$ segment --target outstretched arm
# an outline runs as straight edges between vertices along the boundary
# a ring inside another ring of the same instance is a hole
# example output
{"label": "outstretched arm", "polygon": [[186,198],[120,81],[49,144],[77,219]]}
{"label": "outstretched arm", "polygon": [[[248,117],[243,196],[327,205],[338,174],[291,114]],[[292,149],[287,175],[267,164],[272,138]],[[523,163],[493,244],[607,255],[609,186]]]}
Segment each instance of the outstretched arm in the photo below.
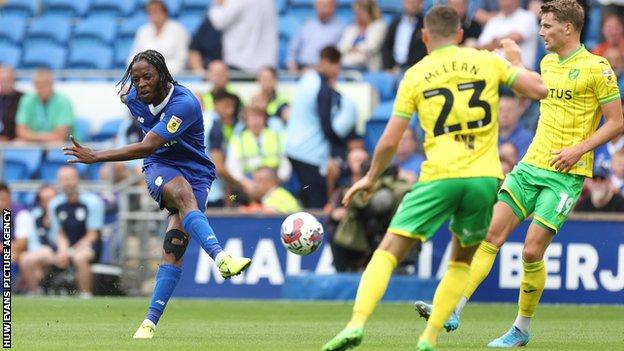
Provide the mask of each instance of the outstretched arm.
{"label": "outstretched arm", "polygon": [[68,163],[92,163],[114,161],[122,161],[145,158],[161,147],[166,143],[165,139],[153,132],[148,132],[141,142],[129,144],[119,148],[108,150],[98,151],[94,151],[81,145],[71,136],[72,146],[67,146],[62,148],[65,155],[75,156],[75,159],[68,160]]}

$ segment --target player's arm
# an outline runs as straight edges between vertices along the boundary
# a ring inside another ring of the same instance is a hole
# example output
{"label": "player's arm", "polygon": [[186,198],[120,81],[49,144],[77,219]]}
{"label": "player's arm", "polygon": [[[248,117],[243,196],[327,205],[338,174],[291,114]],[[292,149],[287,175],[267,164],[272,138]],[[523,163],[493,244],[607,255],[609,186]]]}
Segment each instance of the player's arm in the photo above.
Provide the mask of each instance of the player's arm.
{"label": "player's arm", "polygon": [[518,95],[535,100],[539,100],[544,98],[548,95],[548,90],[543,81],[542,77],[536,72],[525,69],[522,63],[520,47],[513,40],[507,39],[503,39],[501,42],[503,49],[505,58],[511,63],[511,65],[519,70],[513,79],[513,82],[510,82],[510,86]]}
{"label": "player's arm", "polygon": [[597,129],[595,133],[585,140],[573,146],[559,150],[553,152],[554,157],[550,164],[555,167],[558,171],[564,172],[568,172],[584,154],[590,151],[623,133],[624,133],[624,123],[621,100],[617,99],[608,103],[601,105],[601,110],[605,118],[605,122],[601,127]]}
{"label": "player's arm", "polygon": [[154,152],[165,144],[166,140],[154,132],[150,131],[145,136],[141,142],[129,144],[119,148],[109,150],[95,151],[81,145],[71,136],[72,145],[63,147],[64,155],[75,156],[76,158],[68,161],[68,163],[91,163],[115,161],[122,161],[145,158]]}

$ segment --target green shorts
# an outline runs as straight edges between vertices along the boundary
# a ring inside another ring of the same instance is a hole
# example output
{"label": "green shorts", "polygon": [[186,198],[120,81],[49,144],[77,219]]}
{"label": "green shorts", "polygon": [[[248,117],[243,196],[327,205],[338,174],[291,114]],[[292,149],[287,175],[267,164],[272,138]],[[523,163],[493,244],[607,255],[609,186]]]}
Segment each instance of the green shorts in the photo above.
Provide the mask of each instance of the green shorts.
{"label": "green shorts", "polygon": [[499,200],[508,204],[516,215],[521,221],[534,212],[534,222],[547,229],[557,232],[566,220],[578,199],[583,189],[584,177],[579,175],[568,174],[547,170],[521,162],[507,175],[498,196]]}
{"label": "green shorts", "polygon": [[458,178],[419,182],[404,197],[388,228],[388,232],[412,238],[418,238],[424,241],[430,239],[444,222],[450,219],[450,229],[458,238],[462,246],[471,246],[479,243],[485,238],[492,215],[493,206],[496,201],[496,194],[499,182],[495,177],[479,177],[477,178]]}

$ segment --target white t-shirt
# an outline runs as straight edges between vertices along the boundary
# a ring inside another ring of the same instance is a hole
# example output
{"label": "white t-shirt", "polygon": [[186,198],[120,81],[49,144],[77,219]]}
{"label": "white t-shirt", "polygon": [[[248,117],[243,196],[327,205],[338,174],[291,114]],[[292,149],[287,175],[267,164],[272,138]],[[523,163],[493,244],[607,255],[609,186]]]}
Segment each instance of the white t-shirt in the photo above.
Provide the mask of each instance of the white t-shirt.
{"label": "white t-shirt", "polygon": [[167,20],[164,25],[159,35],[156,34],[156,28],[153,24],[148,23],[139,28],[135,36],[133,46],[127,61],[129,63],[137,53],[150,49],[156,50],[162,54],[166,61],[167,67],[172,75],[179,73],[185,69],[187,61],[190,38],[189,34],[185,28],[179,23],[173,20]]}
{"label": "white t-shirt", "polygon": [[28,238],[35,230],[35,223],[34,219],[28,210],[22,210],[15,214],[14,213],[15,218],[14,225],[14,238],[17,239]]}

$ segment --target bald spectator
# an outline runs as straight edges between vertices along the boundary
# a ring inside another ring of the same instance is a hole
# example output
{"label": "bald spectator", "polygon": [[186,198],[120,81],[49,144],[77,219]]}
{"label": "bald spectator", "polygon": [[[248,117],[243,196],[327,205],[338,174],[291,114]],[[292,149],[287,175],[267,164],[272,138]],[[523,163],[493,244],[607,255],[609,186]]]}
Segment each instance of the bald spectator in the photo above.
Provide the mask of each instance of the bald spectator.
{"label": "bald spectator", "polygon": [[327,46],[336,46],[341,38],[345,25],[339,19],[334,16],[336,8],[336,0],[316,0],[314,6],[316,14],[315,18],[307,20],[303,25],[300,31],[290,41],[286,60],[288,68],[291,73],[296,73],[300,69],[309,66],[313,66],[317,64],[320,50]]}
{"label": "bald spectator", "polygon": [[382,59],[381,52],[386,33],[386,25],[381,17],[381,13],[374,0],[355,0],[352,6],[355,18],[355,22],[346,28],[339,42],[338,47],[342,55],[341,65],[348,68],[362,69],[374,71],[382,68]]}
{"label": "bald spectator", "polygon": [[468,0],[447,0],[447,5],[453,7],[457,12],[461,21],[462,28],[464,32],[462,40],[460,43],[461,45],[469,47],[477,47],[477,41],[482,31],[482,26],[475,20],[470,16],[468,16],[468,7],[469,3]]}
{"label": "bald spectator", "polygon": [[16,135],[16,115],[19,101],[23,94],[22,92],[15,90],[14,85],[15,80],[13,68],[9,66],[0,66],[0,141],[8,141],[14,139]]}
{"label": "bald spectator", "polygon": [[401,69],[405,69],[410,67],[423,58],[428,53],[422,39],[421,31],[423,27],[423,13],[422,15],[423,0],[403,0],[403,12],[392,21],[388,28],[383,45],[382,52],[383,68],[387,70]]}
{"label": "bald spectator", "polygon": [[205,17],[199,28],[193,36],[192,39],[189,50],[189,67],[192,71],[201,76],[204,76],[210,62],[217,60],[222,60],[222,43],[221,32],[217,31],[212,24],[209,18]]}
{"label": "bald spectator", "polygon": [[222,32],[223,52],[223,58],[227,65],[232,68],[256,74],[262,67],[277,67],[278,42],[277,21],[277,12],[274,0],[214,0],[208,14],[209,18],[216,29]]}
{"label": "bald spectator", "polygon": [[32,142],[62,142],[66,140],[74,123],[74,115],[71,103],[67,97],[54,91],[53,86],[53,75],[51,71],[47,69],[38,69],[33,76],[33,80],[35,92],[24,95],[20,100],[17,111],[16,122],[17,126],[16,133],[17,139]]}
{"label": "bald spectator", "polygon": [[522,158],[526,152],[534,136],[529,130],[519,123],[520,118],[525,108],[518,97],[509,92],[503,92],[501,95],[499,109],[499,137],[498,141],[499,145],[509,142],[513,144],[518,151],[519,158]]}
{"label": "bald spectator", "polygon": [[186,66],[190,39],[188,31],[178,22],[169,18],[168,14],[168,10],[164,2],[160,0],[149,0],[146,5],[146,11],[150,22],[140,27],[135,36],[133,46],[127,60],[129,64],[132,61],[133,57],[140,52],[150,49],[160,52],[164,56],[169,72],[174,75],[183,71]]}
{"label": "bald spectator", "polygon": [[520,0],[498,0],[500,11],[486,23],[478,40],[478,44],[481,49],[494,50],[500,48],[500,40],[504,38],[509,38],[513,40],[520,46],[521,50],[522,61],[525,67],[532,69],[536,66],[536,57],[538,42],[538,25],[534,15],[530,12],[520,7]]}
{"label": "bald spectator", "polygon": [[614,13],[608,15],[603,19],[602,28],[602,34],[605,40],[598,45],[591,51],[595,54],[601,56],[605,56],[606,51],[611,48],[615,49],[624,55],[624,20],[618,15]]}

